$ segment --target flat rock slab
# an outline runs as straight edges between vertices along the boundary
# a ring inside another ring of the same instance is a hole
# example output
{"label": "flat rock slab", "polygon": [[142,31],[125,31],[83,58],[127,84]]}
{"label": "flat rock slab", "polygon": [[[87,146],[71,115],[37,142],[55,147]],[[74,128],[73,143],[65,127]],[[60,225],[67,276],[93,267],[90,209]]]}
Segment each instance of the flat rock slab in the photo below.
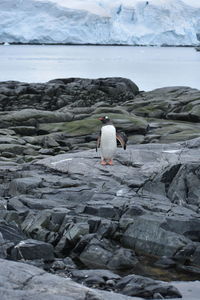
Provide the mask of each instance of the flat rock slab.
{"label": "flat rock slab", "polygon": [[[65,173],[82,175],[92,177],[98,175],[105,174],[123,178],[128,171],[128,178],[132,175],[138,176],[138,174],[150,176],[150,174],[157,173],[168,165],[175,163],[200,162],[199,149],[200,147],[190,148],[190,142],[185,143],[176,143],[168,145],[162,144],[152,144],[129,146],[126,151],[119,149],[113,166],[100,166],[100,154],[96,154],[95,150],[90,150],[59,155],[37,161],[36,164],[40,164],[55,170]],[[195,140],[191,140],[191,146],[193,144]]]}
{"label": "flat rock slab", "polygon": [[24,263],[16,262],[0,259],[0,280],[1,284],[0,289],[0,300],[9,300],[14,299],[21,300],[25,299],[40,300],[80,300],[93,299],[100,300],[104,299],[113,300],[138,300],[142,298],[128,297],[115,293],[103,292],[88,288],[74,282],[68,278],[63,278],[46,272],[38,268]]}

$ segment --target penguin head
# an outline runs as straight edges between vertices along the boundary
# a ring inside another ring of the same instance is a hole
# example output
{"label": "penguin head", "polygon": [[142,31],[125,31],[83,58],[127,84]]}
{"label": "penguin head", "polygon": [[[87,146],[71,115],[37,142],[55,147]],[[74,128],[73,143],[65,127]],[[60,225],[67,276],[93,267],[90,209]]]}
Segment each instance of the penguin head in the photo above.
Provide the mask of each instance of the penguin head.
{"label": "penguin head", "polygon": [[97,118],[104,124],[109,124],[111,121],[109,117],[108,116],[105,116]]}

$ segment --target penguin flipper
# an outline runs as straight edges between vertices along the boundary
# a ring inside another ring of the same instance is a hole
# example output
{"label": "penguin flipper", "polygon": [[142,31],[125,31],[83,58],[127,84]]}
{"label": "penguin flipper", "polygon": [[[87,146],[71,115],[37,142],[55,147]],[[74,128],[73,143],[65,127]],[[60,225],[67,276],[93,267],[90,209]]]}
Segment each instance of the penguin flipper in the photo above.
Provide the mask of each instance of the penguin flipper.
{"label": "penguin flipper", "polygon": [[126,146],[128,139],[125,133],[121,132],[122,133],[117,133],[116,136],[116,138],[120,143],[123,149],[126,150]]}

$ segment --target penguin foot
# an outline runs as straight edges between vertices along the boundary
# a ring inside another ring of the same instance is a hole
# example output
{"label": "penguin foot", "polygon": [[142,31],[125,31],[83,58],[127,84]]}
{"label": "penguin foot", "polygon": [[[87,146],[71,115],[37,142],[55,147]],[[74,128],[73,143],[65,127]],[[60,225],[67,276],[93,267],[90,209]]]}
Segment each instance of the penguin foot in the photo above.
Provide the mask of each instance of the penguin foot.
{"label": "penguin foot", "polygon": [[112,166],[113,164],[113,160],[112,159],[108,161],[108,164]]}
{"label": "penguin foot", "polygon": [[104,160],[101,160],[101,165],[106,165],[108,163]]}

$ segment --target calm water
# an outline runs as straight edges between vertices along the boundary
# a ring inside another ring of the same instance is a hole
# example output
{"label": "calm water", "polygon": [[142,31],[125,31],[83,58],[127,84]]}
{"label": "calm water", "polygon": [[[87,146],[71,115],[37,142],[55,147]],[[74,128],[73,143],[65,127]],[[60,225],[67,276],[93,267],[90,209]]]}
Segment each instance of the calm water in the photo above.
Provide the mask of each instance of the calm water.
{"label": "calm water", "polygon": [[[183,297],[181,299],[184,300],[199,300],[200,298],[200,281],[192,281],[188,282],[171,282],[171,284],[178,288],[178,289],[181,293]],[[177,298],[175,299],[170,299],[173,300],[178,300]],[[180,297],[179,299],[180,300]]]}
{"label": "calm water", "polygon": [[139,86],[140,90],[151,90],[158,87],[179,85],[188,86],[200,89],[200,80],[199,76],[200,64],[200,52],[196,52],[194,48],[161,47],[142,47],[120,46],[48,46],[44,45],[33,46],[29,45],[25,46],[13,46],[15,45],[5,46],[0,46],[0,81],[13,80],[29,82],[45,82],[52,79],[59,78],[75,77],[92,78],[116,76],[125,77],[131,79]]}

